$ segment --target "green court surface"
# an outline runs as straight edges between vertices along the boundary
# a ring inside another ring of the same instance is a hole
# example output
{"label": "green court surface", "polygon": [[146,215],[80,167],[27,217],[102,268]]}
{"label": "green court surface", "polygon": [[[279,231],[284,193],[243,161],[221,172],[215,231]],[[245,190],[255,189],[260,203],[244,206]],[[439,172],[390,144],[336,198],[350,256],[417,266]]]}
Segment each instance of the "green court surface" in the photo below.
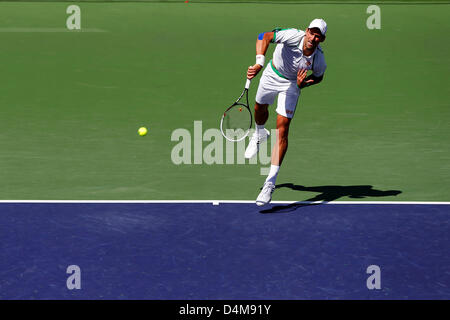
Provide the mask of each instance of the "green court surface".
{"label": "green court surface", "polygon": [[[328,22],[327,41],[322,45],[328,66],[324,80],[320,85],[303,90],[290,132],[289,149],[277,180],[278,184],[290,183],[308,187],[369,185],[379,191],[400,190],[399,196],[367,197],[363,200],[430,201],[450,201],[450,110],[448,76],[450,69],[450,4],[381,4],[381,30],[369,30],[366,26],[368,4],[329,4],[179,3],[73,2],[81,7],[81,30],[66,30],[67,2],[24,3],[0,2],[0,182],[0,198],[5,200],[34,199],[102,200],[211,199],[254,200],[265,178],[259,171],[268,164],[174,164],[170,156],[178,141],[170,141],[174,129],[185,128],[194,134],[194,121],[202,121],[203,131],[218,127],[222,110],[237,98],[244,86],[246,68],[255,61],[255,45],[257,34],[278,27],[292,27],[304,29],[313,18],[322,17]],[[273,200],[307,200],[318,193],[281,188],[275,192]],[[267,128],[273,128],[276,114],[272,105]],[[136,133],[140,126],[147,126],[150,132],[143,138]],[[250,91],[251,105],[256,93],[257,81],[253,81]],[[344,196],[337,200],[358,200]],[[195,156],[192,140],[192,162]],[[211,142],[204,141],[203,149]]]}

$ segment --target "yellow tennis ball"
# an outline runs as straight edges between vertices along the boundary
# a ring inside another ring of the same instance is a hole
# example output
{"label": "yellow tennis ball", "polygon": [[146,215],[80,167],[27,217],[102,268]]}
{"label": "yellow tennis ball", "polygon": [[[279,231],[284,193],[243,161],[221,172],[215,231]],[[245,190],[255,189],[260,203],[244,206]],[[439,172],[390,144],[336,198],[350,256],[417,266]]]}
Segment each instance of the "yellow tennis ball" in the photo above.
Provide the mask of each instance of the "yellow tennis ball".
{"label": "yellow tennis ball", "polygon": [[141,127],[138,129],[138,133],[140,136],[144,136],[146,135],[148,131],[147,128],[143,127]]}

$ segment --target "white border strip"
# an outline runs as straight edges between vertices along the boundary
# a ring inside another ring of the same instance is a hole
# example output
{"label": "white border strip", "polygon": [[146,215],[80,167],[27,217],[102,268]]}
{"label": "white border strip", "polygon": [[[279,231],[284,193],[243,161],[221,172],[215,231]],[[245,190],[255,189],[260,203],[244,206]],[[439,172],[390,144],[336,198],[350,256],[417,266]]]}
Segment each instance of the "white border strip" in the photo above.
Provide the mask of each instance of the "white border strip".
{"label": "white border strip", "polygon": [[[136,203],[137,204],[141,203],[146,204],[174,204],[207,203],[217,205],[223,203],[246,204],[254,204],[255,200],[0,200],[0,204],[3,203],[84,203],[88,204],[91,203],[132,204]],[[350,204],[354,205],[363,204],[384,204],[407,205],[450,205],[450,202],[438,202],[416,201],[333,201],[329,202],[317,201],[272,201],[271,204]]]}
{"label": "white border strip", "polygon": [[87,28],[76,30],[70,30],[66,28],[38,28],[30,27],[26,28],[22,27],[8,27],[10,28],[4,27],[6,28],[0,28],[0,33],[62,33],[60,32],[69,33],[79,33],[92,32],[96,33],[100,32],[102,33],[107,31],[102,29],[94,28]]}

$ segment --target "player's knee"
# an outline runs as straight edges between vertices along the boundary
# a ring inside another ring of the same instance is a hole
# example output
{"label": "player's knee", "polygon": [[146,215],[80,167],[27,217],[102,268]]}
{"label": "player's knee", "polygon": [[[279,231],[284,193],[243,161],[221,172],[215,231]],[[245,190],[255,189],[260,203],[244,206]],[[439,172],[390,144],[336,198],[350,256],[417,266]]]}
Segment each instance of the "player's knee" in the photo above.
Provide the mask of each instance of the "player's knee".
{"label": "player's knee", "polygon": [[277,133],[280,140],[285,140],[286,142],[288,138],[289,128],[288,126],[279,126],[277,129]]}
{"label": "player's knee", "polygon": [[268,104],[260,104],[256,102],[255,105],[255,111],[268,111]]}
{"label": "player's knee", "polygon": [[277,131],[280,138],[287,139],[287,138],[289,131],[289,127],[291,119],[285,117],[279,116],[278,115],[277,124]]}

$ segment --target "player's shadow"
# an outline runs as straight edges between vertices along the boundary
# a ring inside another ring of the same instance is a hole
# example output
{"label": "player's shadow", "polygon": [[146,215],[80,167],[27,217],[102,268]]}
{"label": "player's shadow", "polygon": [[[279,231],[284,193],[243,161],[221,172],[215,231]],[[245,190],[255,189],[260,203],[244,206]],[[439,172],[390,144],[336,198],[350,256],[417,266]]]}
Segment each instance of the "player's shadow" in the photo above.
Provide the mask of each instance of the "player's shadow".
{"label": "player's shadow", "polygon": [[[336,200],[343,197],[356,198],[375,197],[396,196],[402,192],[398,190],[390,190],[384,191],[373,189],[373,186],[369,185],[341,186],[325,186],[307,187],[300,185],[295,185],[291,183],[286,183],[284,184],[276,185],[276,189],[287,188],[298,191],[319,192],[319,194],[312,198],[286,205],[277,205],[273,206],[269,209],[262,210],[259,212],[264,214],[271,213],[291,212],[296,210],[301,207],[316,205]],[[320,202],[318,203],[309,203],[311,202]]]}

